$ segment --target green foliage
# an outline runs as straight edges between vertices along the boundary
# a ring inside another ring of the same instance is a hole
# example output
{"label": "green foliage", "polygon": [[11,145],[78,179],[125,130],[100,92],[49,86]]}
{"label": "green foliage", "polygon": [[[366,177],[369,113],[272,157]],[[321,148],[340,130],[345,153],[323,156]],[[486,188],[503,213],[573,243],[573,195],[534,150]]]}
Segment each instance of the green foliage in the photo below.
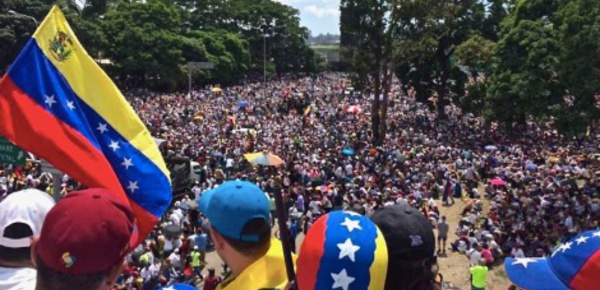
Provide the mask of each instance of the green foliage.
{"label": "green foliage", "polygon": [[504,22],[495,54],[494,69],[485,101],[487,118],[492,121],[499,121],[507,128],[511,128],[514,123],[524,123],[530,116],[535,120],[552,120],[559,130],[570,135],[584,132],[585,128],[599,118],[599,108],[594,105],[594,96],[600,92],[600,37],[600,2],[584,0],[569,1],[549,0],[524,0],[517,3],[514,13]]}
{"label": "green foliage", "polygon": [[472,36],[464,42],[459,45],[456,50],[455,53],[459,61],[459,63],[469,68],[473,72],[481,72],[487,75],[491,72],[491,66],[494,54],[495,43],[476,34]]}
{"label": "green foliage", "polygon": [[[54,3],[62,9],[82,44],[93,58],[110,62],[106,69],[117,80],[129,86],[147,86],[157,89],[169,90],[187,87],[187,62],[211,61],[216,65],[214,70],[192,72],[196,83],[214,82],[224,84],[235,82],[249,74],[262,73],[263,59],[267,60],[266,65],[272,73],[281,73],[316,70],[313,52],[304,41],[309,32],[299,24],[298,10],[271,0],[233,0],[229,1],[209,0],[150,0],[144,1],[122,0],[87,0],[81,9],[75,0],[0,0],[0,70],[7,68],[35,30],[35,22],[26,16],[9,14],[9,10],[32,16],[41,21]],[[263,36],[268,33],[265,50]]]}

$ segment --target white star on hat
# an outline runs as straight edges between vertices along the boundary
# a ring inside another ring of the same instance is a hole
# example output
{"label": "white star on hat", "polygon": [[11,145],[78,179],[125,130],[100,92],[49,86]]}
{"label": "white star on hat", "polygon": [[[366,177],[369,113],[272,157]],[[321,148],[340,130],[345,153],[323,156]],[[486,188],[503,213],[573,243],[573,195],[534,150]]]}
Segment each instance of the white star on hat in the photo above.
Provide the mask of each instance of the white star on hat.
{"label": "white star on hat", "polygon": [[346,271],[344,268],[339,274],[331,273],[331,277],[333,278],[334,282],[332,289],[341,288],[344,290],[348,290],[349,286],[355,279],[355,278],[348,276]]}
{"label": "white star on hat", "polygon": [[559,248],[555,250],[551,256],[552,257],[559,252],[565,253],[564,252],[569,249],[570,249],[573,243],[572,242],[568,242],[559,246]]}
{"label": "white star on hat", "polygon": [[349,237],[348,237],[344,243],[338,243],[337,246],[340,250],[340,253],[338,259],[341,259],[345,257],[349,257],[352,262],[355,262],[355,254],[360,248],[360,246],[354,245]]}
{"label": "white star on hat", "polygon": [[600,231],[596,231],[598,232],[594,232],[592,235],[592,237],[600,237]]}
{"label": "white star on hat", "polygon": [[525,268],[527,268],[528,264],[531,263],[536,263],[537,261],[536,259],[530,258],[516,258],[512,265],[521,265]]}
{"label": "white star on hat", "polygon": [[167,288],[161,288],[164,290],[177,290],[172,286],[171,286]]}
{"label": "white star on hat", "polygon": [[362,229],[362,227],[360,225],[360,221],[356,220],[352,220],[346,217],[345,216],[344,222],[341,223],[341,225],[346,227],[349,232],[351,232],[355,229],[363,230]]}
{"label": "white star on hat", "polygon": [[583,236],[581,236],[578,238],[574,240],[577,242],[577,246],[578,245],[582,243],[586,243],[588,241],[586,240],[590,238],[588,237],[586,237],[582,235]]}

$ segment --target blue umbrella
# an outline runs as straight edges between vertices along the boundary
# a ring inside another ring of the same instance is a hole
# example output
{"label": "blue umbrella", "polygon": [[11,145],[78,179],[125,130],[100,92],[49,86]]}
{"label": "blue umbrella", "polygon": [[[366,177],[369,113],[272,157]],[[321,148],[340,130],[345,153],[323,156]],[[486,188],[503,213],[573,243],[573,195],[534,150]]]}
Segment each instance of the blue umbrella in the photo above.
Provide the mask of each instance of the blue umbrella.
{"label": "blue umbrella", "polygon": [[239,108],[239,109],[243,109],[249,106],[249,102],[244,100],[238,100],[237,104]]}
{"label": "blue umbrella", "polygon": [[525,169],[529,171],[536,171],[538,167],[536,164],[532,163],[528,163],[525,165]]}
{"label": "blue umbrella", "polygon": [[181,283],[176,283],[169,286],[158,288],[161,290],[197,290],[198,288],[185,284]]}
{"label": "blue umbrella", "polygon": [[346,149],[343,149],[341,153],[344,155],[348,156],[352,156],[355,155],[355,151],[354,150],[349,148],[344,148]]}

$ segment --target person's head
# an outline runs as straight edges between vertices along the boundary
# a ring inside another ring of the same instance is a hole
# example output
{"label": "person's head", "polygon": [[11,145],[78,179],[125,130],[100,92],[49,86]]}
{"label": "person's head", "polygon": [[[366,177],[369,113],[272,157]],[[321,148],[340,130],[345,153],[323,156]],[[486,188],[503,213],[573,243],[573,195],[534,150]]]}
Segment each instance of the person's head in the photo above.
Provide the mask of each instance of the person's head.
{"label": "person's head", "polygon": [[199,209],[206,214],[210,224],[210,233],[215,245],[215,249],[221,258],[231,267],[234,274],[239,274],[244,268],[264,255],[270,249],[271,229],[269,221],[269,202],[264,192],[254,184],[246,181],[228,181],[211,191],[204,193],[199,202]]}
{"label": "person's head", "polygon": [[435,246],[435,240],[431,224],[423,214],[413,207],[401,205],[387,206],[372,214],[371,219],[383,233],[388,250],[388,264],[385,290],[410,290],[414,289],[425,290],[433,289],[437,267],[437,260],[434,254]]}
{"label": "person's head", "polygon": [[0,266],[15,267],[32,267],[30,249],[31,241],[31,237],[39,235],[41,231],[43,222],[47,214],[55,204],[54,200],[47,194],[41,191],[34,189],[21,190],[8,195],[5,199],[0,202]]}
{"label": "person's head", "polygon": [[303,242],[297,262],[297,279],[299,289],[330,289],[337,284],[338,279],[349,277],[354,278],[351,289],[382,289],[385,283],[388,263],[388,251],[382,233],[373,222],[366,217],[349,211],[334,211],[321,217],[312,225]]}
{"label": "person's head", "polygon": [[37,290],[74,290],[79,289],[102,290],[111,288],[124,267],[124,257],[132,247],[132,241],[137,241],[137,237],[134,227],[134,217],[129,205],[112,192],[104,189],[90,189],[71,193],[65,197],[47,214],[39,239],[34,238],[32,242],[32,259],[37,268]]}

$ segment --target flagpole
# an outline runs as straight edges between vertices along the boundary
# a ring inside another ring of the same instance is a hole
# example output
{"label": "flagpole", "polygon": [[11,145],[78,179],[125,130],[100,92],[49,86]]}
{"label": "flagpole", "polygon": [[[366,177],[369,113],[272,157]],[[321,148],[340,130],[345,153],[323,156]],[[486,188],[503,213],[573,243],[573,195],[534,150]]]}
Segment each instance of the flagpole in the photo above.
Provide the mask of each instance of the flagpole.
{"label": "flagpole", "polygon": [[289,229],[286,223],[281,185],[281,178],[276,176],[275,181],[275,187],[274,192],[276,207],[276,212],[278,220],[278,225],[280,232],[280,237],[282,245],[288,280],[290,282],[295,280],[295,275],[293,262],[292,257],[291,241],[291,237]]}

